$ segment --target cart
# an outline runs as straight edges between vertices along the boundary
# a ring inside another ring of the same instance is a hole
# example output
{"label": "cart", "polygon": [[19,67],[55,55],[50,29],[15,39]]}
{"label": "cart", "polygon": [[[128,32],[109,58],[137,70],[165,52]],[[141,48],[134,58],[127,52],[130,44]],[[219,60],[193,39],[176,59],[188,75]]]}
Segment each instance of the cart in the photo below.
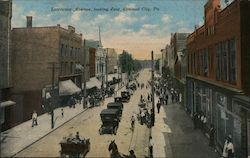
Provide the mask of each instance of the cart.
{"label": "cart", "polygon": [[69,139],[66,141],[64,140],[60,142],[61,149],[60,153],[60,157],[67,157],[65,156],[74,157],[85,157],[86,155],[90,150],[90,143],[89,139],[85,139],[81,140],[74,139],[70,140]]}

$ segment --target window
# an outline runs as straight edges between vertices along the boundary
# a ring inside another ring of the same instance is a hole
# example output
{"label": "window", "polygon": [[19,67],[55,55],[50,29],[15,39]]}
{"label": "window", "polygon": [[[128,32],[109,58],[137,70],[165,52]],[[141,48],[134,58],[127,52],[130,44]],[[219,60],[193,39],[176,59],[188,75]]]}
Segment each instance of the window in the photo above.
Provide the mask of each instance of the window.
{"label": "window", "polygon": [[204,49],[203,60],[203,75],[207,77],[208,75],[208,49]]}
{"label": "window", "polygon": [[216,45],[216,80],[221,80],[221,43],[220,43]]}
{"label": "window", "polygon": [[67,56],[68,48],[67,44],[65,47],[65,51],[64,55]]}
{"label": "window", "polygon": [[73,53],[73,47],[71,47],[70,52],[70,57],[72,57]]}
{"label": "window", "polygon": [[228,80],[228,43],[229,42],[226,41],[222,42],[222,48],[221,46],[222,52],[222,78],[224,81]]}
{"label": "window", "polygon": [[230,79],[229,77],[230,83],[231,83],[235,84],[236,80],[236,69],[237,71],[236,66],[237,68],[236,63],[237,61],[236,56],[236,52],[235,39],[231,39],[233,40],[229,40],[229,47],[230,63],[230,77],[229,75]]}
{"label": "window", "polygon": [[72,75],[73,71],[73,62],[70,62],[70,72]]}
{"label": "window", "polygon": [[64,56],[64,44],[61,44],[61,51],[60,49],[61,56]]}

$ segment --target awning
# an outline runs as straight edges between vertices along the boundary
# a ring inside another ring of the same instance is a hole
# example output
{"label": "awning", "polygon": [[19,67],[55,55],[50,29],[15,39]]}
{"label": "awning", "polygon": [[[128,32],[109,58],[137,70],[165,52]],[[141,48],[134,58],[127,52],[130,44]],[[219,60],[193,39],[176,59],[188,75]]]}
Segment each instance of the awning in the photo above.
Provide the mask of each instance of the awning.
{"label": "awning", "polygon": [[81,92],[81,89],[75,85],[72,81],[73,80],[67,80],[65,81],[60,81],[59,84],[59,96],[63,96],[70,95]]}
{"label": "awning", "polygon": [[0,103],[0,108],[5,108],[3,107],[11,106],[16,104],[16,102],[12,101],[8,100],[10,101],[5,101]]}
{"label": "awning", "polygon": [[101,87],[101,82],[95,77],[94,77],[90,78],[90,79],[86,84],[86,89],[90,89],[94,87],[96,87],[100,89]]}

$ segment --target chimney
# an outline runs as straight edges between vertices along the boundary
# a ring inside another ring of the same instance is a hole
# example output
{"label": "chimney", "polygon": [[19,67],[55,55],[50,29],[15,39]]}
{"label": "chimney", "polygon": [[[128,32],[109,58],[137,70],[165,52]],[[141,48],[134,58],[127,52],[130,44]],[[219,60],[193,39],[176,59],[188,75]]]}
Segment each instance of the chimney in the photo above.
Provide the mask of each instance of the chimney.
{"label": "chimney", "polygon": [[26,16],[27,22],[27,28],[32,28],[32,16]]}

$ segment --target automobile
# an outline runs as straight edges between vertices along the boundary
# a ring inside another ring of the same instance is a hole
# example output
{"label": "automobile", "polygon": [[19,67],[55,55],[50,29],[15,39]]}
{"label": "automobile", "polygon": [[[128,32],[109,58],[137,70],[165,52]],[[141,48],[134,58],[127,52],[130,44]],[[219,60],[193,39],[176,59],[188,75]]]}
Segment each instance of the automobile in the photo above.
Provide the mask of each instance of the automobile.
{"label": "automobile", "polygon": [[122,91],[121,94],[121,98],[122,96],[123,100],[125,100],[129,101],[130,99],[130,93],[127,91]]}
{"label": "automobile", "polygon": [[101,111],[100,115],[102,123],[102,124],[99,130],[99,134],[101,135],[105,133],[115,134],[116,135],[119,124],[119,117],[120,119],[119,114],[120,116],[119,111],[118,109],[105,109]]}
{"label": "automobile", "polygon": [[120,102],[111,102],[107,104],[107,109],[118,109],[119,110],[120,118],[122,116],[123,106],[124,105]]}
{"label": "automobile", "polygon": [[129,101],[128,99],[121,97],[115,97],[114,100],[114,102],[118,102],[122,103],[126,102],[125,103]]}

